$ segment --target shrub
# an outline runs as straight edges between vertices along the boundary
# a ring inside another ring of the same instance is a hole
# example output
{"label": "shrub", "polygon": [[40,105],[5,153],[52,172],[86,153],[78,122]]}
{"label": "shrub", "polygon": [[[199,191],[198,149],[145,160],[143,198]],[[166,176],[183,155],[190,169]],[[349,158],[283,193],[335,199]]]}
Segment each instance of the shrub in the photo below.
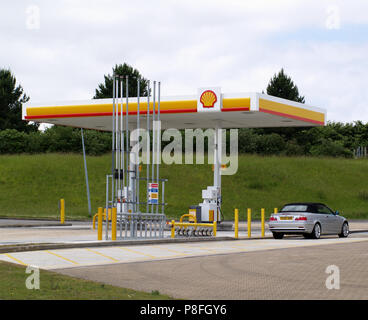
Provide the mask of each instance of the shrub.
{"label": "shrub", "polygon": [[257,142],[258,136],[254,131],[253,129],[239,129],[238,134],[238,149],[239,153],[256,153],[257,151]]}
{"label": "shrub", "polygon": [[322,156],[337,157],[341,157],[352,158],[353,154],[351,150],[344,148],[342,144],[338,142],[330,140],[331,139],[321,139],[320,143],[311,147],[310,152],[311,156]]}
{"label": "shrub", "polygon": [[0,133],[0,153],[3,154],[20,153],[25,152],[26,140],[26,138],[27,134],[23,132],[20,132],[14,129],[7,129],[5,130],[1,130]]}
{"label": "shrub", "polygon": [[111,151],[111,133],[105,132],[100,132],[92,130],[88,130],[84,131],[84,138],[86,153],[90,155],[100,155],[108,152]]}
{"label": "shrub", "polygon": [[46,146],[46,150],[50,152],[81,152],[82,148],[80,132],[78,129],[79,134],[77,134],[77,129],[69,127],[59,126],[54,126],[44,131]]}
{"label": "shrub", "polygon": [[295,139],[292,140],[287,142],[286,145],[284,152],[286,156],[300,156],[305,154],[304,148],[300,145],[298,143]]}
{"label": "shrub", "polygon": [[271,134],[258,136],[257,141],[257,153],[265,155],[276,155],[281,153],[285,148],[286,143],[285,142],[283,138],[278,134],[274,133]]}
{"label": "shrub", "polygon": [[41,132],[37,131],[39,132],[32,132],[26,135],[25,138],[25,145],[24,152],[32,154],[33,153],[38,153],[43,152],[45,151],[44,144],[43,142],[44,138]]}

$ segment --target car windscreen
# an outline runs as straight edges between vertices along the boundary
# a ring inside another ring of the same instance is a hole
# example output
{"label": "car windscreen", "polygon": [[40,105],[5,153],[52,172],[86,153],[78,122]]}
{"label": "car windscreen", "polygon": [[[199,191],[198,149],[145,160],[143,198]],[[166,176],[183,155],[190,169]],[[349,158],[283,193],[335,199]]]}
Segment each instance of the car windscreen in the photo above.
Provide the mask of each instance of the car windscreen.
{"label": "car windscreen", "polygon": [[287,205],[283,207],[280,212],[306,212],[308,207],[308,205]]}

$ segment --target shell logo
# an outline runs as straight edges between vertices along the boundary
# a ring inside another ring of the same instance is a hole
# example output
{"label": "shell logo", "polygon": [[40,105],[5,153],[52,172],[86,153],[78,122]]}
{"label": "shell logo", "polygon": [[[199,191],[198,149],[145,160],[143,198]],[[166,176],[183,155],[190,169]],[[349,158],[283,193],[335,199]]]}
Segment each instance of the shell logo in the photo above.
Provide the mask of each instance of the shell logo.
{"label": "shell logo", "polygon": [[211,90],[207,90],[203,92],[200,97],[200,101],[202,104],[203,108],[213,108],[215,103],[217,102],[217,97],[215,93]]}

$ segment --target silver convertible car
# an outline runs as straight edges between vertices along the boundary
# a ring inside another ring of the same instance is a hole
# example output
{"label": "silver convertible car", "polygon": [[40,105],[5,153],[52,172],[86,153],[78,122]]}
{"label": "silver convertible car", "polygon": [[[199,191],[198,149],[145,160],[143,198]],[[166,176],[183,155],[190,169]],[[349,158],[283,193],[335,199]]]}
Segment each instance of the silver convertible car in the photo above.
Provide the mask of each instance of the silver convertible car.
{"label": "silver convertible car", "polygon": [[276,214],[272,214],[269,220],[269,230],[272,232],[275,239],[282,239],[285,234],[301,234],[306,238],[311,238],[318,239],[321,235],[330,234],[336,234],[340,237],[347,237],[349,234],[349,225],[347,219],[339,215],[338,211],[333,211],[328,207],[321,203],[288,203]]}

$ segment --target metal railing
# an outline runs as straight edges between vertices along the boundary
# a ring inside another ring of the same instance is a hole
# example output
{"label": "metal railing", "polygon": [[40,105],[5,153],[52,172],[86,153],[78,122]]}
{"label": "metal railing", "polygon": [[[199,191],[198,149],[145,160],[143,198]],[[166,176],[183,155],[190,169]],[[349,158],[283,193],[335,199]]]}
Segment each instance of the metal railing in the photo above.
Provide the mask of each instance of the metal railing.
{"label": "metal railing", "polygon": [[164,231],[166,223],[166,216],[163,214],[137,213],[121,213],[117,215],[117,223],[121,239],[136,239],[159,238],[164,238]]}

